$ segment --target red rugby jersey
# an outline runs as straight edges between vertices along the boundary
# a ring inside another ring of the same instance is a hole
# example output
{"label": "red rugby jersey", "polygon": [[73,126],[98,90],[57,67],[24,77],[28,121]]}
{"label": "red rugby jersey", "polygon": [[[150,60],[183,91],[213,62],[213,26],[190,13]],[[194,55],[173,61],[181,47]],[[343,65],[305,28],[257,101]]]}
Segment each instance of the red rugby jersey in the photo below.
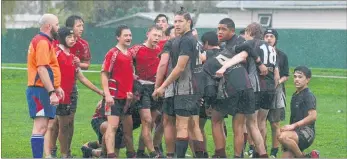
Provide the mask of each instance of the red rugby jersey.
{"label": "red rugby jersey", "polygon": [[97,105],[96,109],[92,118],[94,119],[99,118],[103,118],[104,117],[101,113],[100,111],[102,107],[102,100],[100,100]]}
{"label": "red rugby jersey", "polygon": [[160,60],[158,56],[160,54],[161,50],[162,49],[158,46],[154,49],[146,47],[147,46],[140,44],[142,45],[135,45],[128,50],[130,51],[134,58],[136,62],[135,70],[136,68],[136,73],[139,77],[139,79],[146,80],[150,81],[155,82],[156,78],[155,78],[157,70]]}
{"label": "red rugby jersey", "polygon": [[160,46],[160,51],[162,51],[164,47],[165,43],[169,40],[160,40],[158,44],[159,48]]}
{"label": "red rugby jersey", "polygon": [[133,79],[134,81],[133,75],[132,58],[131,54],[128,51],[127,54],[122,53],[118,48],[114,47],[114,48],[110,49],[105,56],[105,58],[102,66],[102,70],[103,72],[107,72],[110,74],[109,81],[109,87],[111,95],[112,96],[117,99],[126,99],[127,97],[126,93],[128,92],[132,92],[133,86]]}
{"label": "red rugby jersey", "polygon": [[[76,42],[70,49],[70,53],[74,55],[79,58],[81,62],[87,61],[91,60],[91,55],[89,45],[89,43],[85,40],[81,38],[77,38]],[[58,46],[59,42],[58,40],[54,40],[53,43],[54,46]]]}
{"label": "red rugby jersey", "polygon": [[63,97],[65,98],[60,100],[60,104],[70,104],[71,102],[71,98],[73,87],[75,83],[75,78],[77,70],[77,68],[74,64],[73,62],[74,60],[74,55],[65,53],[60,47],[56,47],[56,53],[60,69],[61,75],[61,88],[63,89],[65,96]]}

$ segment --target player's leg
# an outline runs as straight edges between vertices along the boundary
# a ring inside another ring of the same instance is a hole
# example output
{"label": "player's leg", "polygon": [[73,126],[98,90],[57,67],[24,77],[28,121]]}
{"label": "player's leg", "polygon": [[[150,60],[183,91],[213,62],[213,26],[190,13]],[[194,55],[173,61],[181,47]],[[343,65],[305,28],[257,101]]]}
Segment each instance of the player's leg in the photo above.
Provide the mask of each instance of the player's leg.
{"label": "player's leg", "polygon": [[70,149],[72,142],[72,140],[74,132],[74,121],[77,108],[78,95],[78,91],[77,84],[75,84],[73,88],[71,99],[71,103],[70,108],[71,114],[68,116],[70,117],[69,124],[70,122],[69,127],[69,139],[68,137],[69,141],[67,142],[69,142],[68,147],[69,145],[68,150],[68,156],[71,157],[72,157],[71,151],[71,147]]}
{"label": "player's leg", "polygon": [[129,113],[122,117],[122,124],[123,128],[124,140],[127,152],[126,151],[127,158],[132,158],[136,156],[136,155],[133,142],[133,121],[131,113]]}
{"label": "player's leg", "polygon": [[147,149],[150,153],[150,156],[157,155],[154,148],[153,143],[151,131],[152,127],[152,121],[151,112],[149,108],[144,108],[140,109],[141,122],[142,126],[141,135],[144,143],[147,148]]}
{"label": "player's leg", "polygon": [[264,141],[261,135],[260,131],[258,127],[257,120],[257,113],[253,113],[255,114],[250,114],[246,115],[246,123],[248,132],[252,139],[254,143],[256,151],[258,154],[265,155],[267,154],[265,148]]}
{"label": "player's leg", "polygon": [[226,142],[226,138],[224,130],[224,116],[221,112],[216,110],[217,109],[213,109],[212,112],[211,118],[212,130],[213,139],[215,147],[215,152],[214,157],[226,158],[226,153],[225,148]]}
{"label": "player's leg", "polygon": [[[44,88],[28,87],[26,91],[26,95],[28,104],[29,112],[30,117],[33,119],[33,126],[31,140],[31,145],[33,158],[43,158],[44,144],[46,144],[50,145],[49,137],[47,140],[45,137],[46,132],[48,127],[49,119],[53,119],[55,118],[55,114],[56,108],[55,106],[50,105],[48,93],[46,89]],[[46,139],[47,141],[44,140]]]}
{"label": "player's leg", "polygon": [[244,128],[243,128],[245,124],[245,118],[244,114],[237,113],[237,114],[233,116],[232,120],[232,124],[234,135],[233,142],[234,140],[234,157],[237,158],[241,158],[242,154],[243,147],[244,143]]}
{"label": "player's leg", "polygon": [[[188,146],[188,127],[189,117],[181,116],[180,116],[176,114],[176,132],[177,130],[175,145],[176,152],[177,158],[185,158],[185,156]],[[177,113],[177,110],[174,111]]]}
{"label": "player's leg", "polygon": [[[257,121],[258,123],[258,127],[262,137],[264,141],[265,141],[266,133],[267,130],[266,127],[267,116],[269,111],[268,109],[264,109],[260,108],[258,111]],[[266,145],[266,143],[265,142],[262,144]]]}
{"label": "player's leg", "polygon": [[59,125],[58,123],[60,122],[54,122],[54,123],[51,128],[50,127],[50,126],[49,124],[48,129],[53,129],[52,130],[51,137],[51,145],[50,150],[51,148],[51,154],[52,158],[56,158],[57,156],[57,148],[58,150],[56,143],[56,142],[58,138],[59,132]]}
{"label": "player's leg", "polygon": [[56,122],[57,122],[59,121],[55,118],[56,119],[51,119],[48,121],[48,125],[47,130],[44,137],[45,142],[44,143],[44,149],[45,155],[46,157],[50,157],[52,156],[51,152],[52,154],[52,144],[53,146],[52,141],[52,135],[54,132],[54,128],[53,128]]}
{"label": "player's leg", "polygon": [[162,140],[164,133],[163,119],[163,115],[160,115],[157,120],[158,121],[156,125],[154,134],[153,139],[153,143],[156,150],[158,148],[162,156],[163,151],[162,146]]}
{"label": "player's leg", "polygon": [[302,151],[300,149],[298,144],[299,142],[299,138],[298,134],[294,131],[285,131],[280,134],[279,138],[278,138],[280,143],[287,149],[293,153],[295,157],[301,158],[305,156],[304,155]]}
{"label": "player's leg", "polygon": [[268,157],[265,147],[263,138],[258,127],[257,120],[258,114],[258,105],[256,105],[256,97],[252,89],[251,90],[245,91],[242,99],[244,107],[243,112],[245,113],[246,119],[246,124],[248,132],[248,133],[251,137],[254,143],[256,150],[257,154],[259,154],[259,156],[257,155],[252,157],[260,158],[258,157]]}
{"label": "player's leg", "polygon": [[268,119],[270,123],[271,127],[272,139],[272,146],[270,155],[274,158],[276,159],[279,148],[279,143],[278,139],[280,132],[280,121],[283,120],[284,120],[284,109],[286,108],[278,108],[274,109],[271,109],[269,110]]}
{"label": "player's leg", "polygon": [[[111,114],[107,116],[107,123],[108,123],[106,131],[104,135],[105,137],[106,148],[107,154],[107,158],[112,158],[116,157],[114,149],[115,147],[115,138],[117,130],[119,125],[120,117],[123,113],[123,109],[125,105],[126,101],[124,100],[117,100],[119,99],[115,100],[115,104],[111,106],[104,106],[106,107],[105,110],[107,110],[106,114]],[[103,105],[105,105],[105,100],[103,100]],[[111,108],[106,108],[109,107]]]}
{"label": "player's leg", "polygon": [[148,154],[146,154],[145,150],[145,146],[143,138],[142,131],[141,131],[139,136],[138,149],[136,155],[138,158],[149,158]]}
{"label": "player's leg", "polygon": [[68,147],[69,141],[70,133],[68,129],[70,128],[69,123],[70,125],[70,121],[69,116],[56,115],[60,126],[59,129],[59,133],[58,137],[60,145],[60,149],[61,157],[66,158],[68,157],[68,155],[69,145]]}
{"label": "player's leg", "polygon": [[151,132],[152,128],[152,121],[153,123],[151,111],[150,109],[151,107],[151,88],[150,90],[151,85],[143,85],[144,90],[142,95],[141,98],[141,103],[139,109],[141,120],[142,127],[141,134],[142,137],[145,145],[148,150],[150,153],[150,157],[158,155],[157,154],[153,145],[153,141]]}
{"label": "player's leg", "polygon": [[190,120],[194,121],[193,122],[192,127],[189,127],[189,129],[193,129],[193,133],[192,138],[194,150],[195,157],[200,158],[204,158],[204,155],[206,151],[206,148],[204,144],[204,140],[199,124],[199,116],[197,115],[193,115]]}
{"label": "player's leg", "polygon": [[[176,153],[178,158],[184,158],[188,147],[188,129],[192,129],[193,130],[192,139],[193,140],[196,157],[200,158],[204,155],[202,154],[206,151],[203,148],[203,139],[199,125],[199,121],[200,105],[199,103],[200,97],[196,96],[190,96],[187,95],[183,96],[175,96],[174,105],[176,116],[176,128],[177,132],[176,145]],[[192,127],[189,127],[189,120],[193,120],[193,124]]]}
{"label": "player's leg", "polygon": [[174,98],[172,97],[168,97],[170,98],[165,98],[163,104],[163,118],[164,136],[166,146],[166,150],[167,154],[166,153],[167,158],[173,158],[175,153],[175,149],[176,133],[176,122],[174,108]]}

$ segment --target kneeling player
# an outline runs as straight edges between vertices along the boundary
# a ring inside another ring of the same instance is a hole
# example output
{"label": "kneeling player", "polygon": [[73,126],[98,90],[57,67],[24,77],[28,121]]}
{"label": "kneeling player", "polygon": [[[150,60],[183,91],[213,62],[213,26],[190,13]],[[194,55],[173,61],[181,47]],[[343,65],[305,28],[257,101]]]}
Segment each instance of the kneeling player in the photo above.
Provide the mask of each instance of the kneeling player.
{"label": "kneeling player", "polygon": [[284,149],[283,158],[289,158],[293,157],[302,158],[319,158],[319,152],[314,150],[309,154],[304,155],[303,150],[307,149],[313,143],[315,136],[315,122],[317,117],[316,104],[316,99],[315,97],[308,87],[309,82],[311,77],[311,70],[304,66],[299,66],[294,69],[294,83],[297,91],[293,95],[291,101],[291,110],[290,125],[286,125],[280,129],[281,133],[279,137],[279,140],[282,145]]}
{"label": "kneeling player", "polygon": [[[102,107],[102,101],[99,101],[99,102],[95,111],[95,113],[91,122],[93,129],[98,137],[98,141],[90,142],[87,143],[83,145],[81,149],[83,154],[83,158],[96,157],[102,157],[106,154],[105,153],[102,148],[105,148],[104,144],[105,144],[104,138],[103,136],[106,130],[107,126],[107,120],[105,116],[101,114],[100,115],[100,110]],[[119,149],[126,147],[127,143],[127,141],[125,138],[124,134],[128,132],[124,132],[123,125],[125,125],[121,122],[120,122],[115,138],[115,152],[118,157],[119,153]],[[141,123],[138,111],[135,109],[129,109],[126,114],[131,115],[130,118],[131,116],[133,123],[133,127],[132,125],[133,130],[139,128]],[[128,153],[126,154],[127,158],[130,158],[135,157]],[[127,150],[128,152],[128,148],[127,146]]]}

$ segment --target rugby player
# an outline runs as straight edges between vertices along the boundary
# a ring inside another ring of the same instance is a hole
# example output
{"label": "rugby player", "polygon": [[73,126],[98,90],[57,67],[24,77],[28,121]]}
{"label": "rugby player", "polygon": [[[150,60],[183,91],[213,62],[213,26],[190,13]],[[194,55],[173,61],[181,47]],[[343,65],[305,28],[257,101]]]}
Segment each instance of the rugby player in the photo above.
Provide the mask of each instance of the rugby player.
{"label": "rugby player", "polygon": [[[174,97],[173,85],[171,85],[165,90],[165,94],[163,102],[163,119],[164,135],[166,146],[166,154],[167,158],[173,158],[175,153],[175,144],[176,134],[175,119],[175,115],[170,113],[173,108],[173,95]],[[170,38],[165,44],[163,49],[159,56],[160,60],[157,70],[156,76],[155,89],[159,88],[165,79],[171,72],[173,68],[172,63],[172,59],[170,54],[172,53],[172,43],[178,41],[178,38],[174,38],[176,37],[174,26],[170,26],[165,32],[166,36],[169,36]],[[157,98],[157,96],[154,91],[152,95],[153,98]]]}
{"label": "rugby player", "polygon": [[198,82],[201,82],[198,74],[200,69],[201,61],[199,58],[199,51],[197,48],[197,41],[193,35],[191,30],[193,25],[191,15],[182,9],[175,13],[175,32],[180,35],[180,37],[177,43],[173,43],[172,47],[173,65],[175,66],[170,74],[163,83],[153,94],[159,96],[163,96],[166,88],[171,84],[174,83],[174,110],[170,114],[176,114],[176,128],[177,132],[176,145],[176,154],[178,158],[184,158],[188,147],[188,131],[189,119],[194,121],[193,127],[189,127],[195,132],[192,137],[194,144],[195,156],[201,158],[206,150],[203,147],[203,138],[199,126],[199,109],[200,105],[198,104],[201,97],[201,93],[203,93]]}
{"label": "rugby player", "polygon": [[[74,55],[70,54],[70,49],[75,43],[75,39],[73,29],[66,27],[58,29],[59,43],[55,49],[59,64],[61,75],[61,86],[65,93],[64,99],[60,100],[59,104],[56,110],[57,119],[56,117],[53,122],[50,122],[50,127],[56,123],[59,125],[59,130],[53,129],[52,135],[58,133],[59,140],[61,149],[61,156],[65,158],[70,157],[68,153],[68,148],[70,147],[69,142],[70,137],[69,134],[71,127],[72,123],[70,114],[74,113],[70,110],[71,105],[72,91],[77,78],[79,81],[90,89],[102,96],[103,95],[103,91],[99,89],[88,80],[81,72],[79,67],[75,65],[74,60]],[[56,140],[55,138],[51,140]],[[52,129],[47,130],[51,131]]]}
{"label": "rugby player", "polygon": [[282,158],[294,158],[292,157],[301,158],[319,158],[319,152],[315,150],[311,151],[311,153],[305,154],[302,152],[306,149],[313,143],[315,136],[315,123],[317,118],[316,103],[316,99],[314,95],[308,87],[312,74],[310,69],[305,66],[299,66],[294,69],[294,84],[296,88],[295,92],[292,96],[291,102],[291,106],[290,125],[283,126],[280,130],[281,132],[278,139],[284,149],[283,153]]}
{"label": "rugby player", "polygon": [[101,81],[103,88],[105,96],[103,100],[104,110],[107,117],[108,125],[105,133],[105,137],[107,153],[107,157],[113,158],[116,157],[114,149],[115,137],[119,124],[120,116],[124,115],[128,108],[128,104],[126,99],[128,94],[132,94],[134,76],[133,75],[133,65],[132,56],[127,50],[131,43],[132,39],[132,35],[130,30],[128,26],[124,25],[119,25],[116,30],[116,38],[118,42],[115,47],[110,49],[105,56],[105,59],[103,63],[101,74]]}
{"label": "rugby player", "polygon": [[155,19],[154,22],[157,26],[161,27],[161,28],[163,31],[163,33],[158,44],[158,45],[161,49],[162,50],[165,44],[169,38],[168,36],[165,36],[164,32],[166,31],[169,26],[168,21],[169,21],[168,17],[164,14],[158,14]]}
{"label": "rugby player", "polygon": [[[76,66],[81,68],[82,70],[86,70],[88,69],[90,64],[91,56],[90,50],[88,42],[81,37],[83,33],[84,29],[84,21],[81,17],[76,15],[72,15],[67,18],[65,22],[65,26],[68,27],[73,28],[74,34],[76,41],[74,45],[70,48],[70,53],[74,55],[74,62]],[[69,116],[70,118],[67,122],[72,122],[71,128],[67,129],[69,130],[69,145],[71,145],[73,135],[74,131],[74,119],[77,107],[78,93],[77,87],[77,83],[76,82],[73,89],[72,100],[71,98],[72,102],[70,108],[72,112]],[[52,142],[52,157],[56,157],[56,150],[57,152],[56,142],[58,135],[58,131],[54,131],[57,133],[51,135],[53,139]],[[58,125],[59,126],[57,122],[53,127],[52,129],[58,130]],[[59,41],[58,40],[54,42],[55,46],[59,44]],[[68,148],[69,152],[69,156],[71,156],[71,152],[70,147]]]}
{"label": "rugby player", "polygon": [[142,127],[141,136],[147,148],[150,153],[149,156],[152,157],[159,155],[154,148],[153,143],[151,132],[154,122],[159,114],[161,114],[157,112],[161,105],[160,101],[156,101],[152,98],[152,94],[154,90],[155,78],[156,72],[159,62],[158,56],[162,48],[158,47],[158,43],[162,35],[162,28],[156,25],[153,25],[148,29],[147,34],[147,39],[145,43],[139,45],[135,45],[128,50],[133,55],[135,66],[135,72],[138,77],[137,81],[142,85],[142,89],[140,102],[137,105],[140,112]]}
{"label": "rugby player", "polygon": [[[253,85],[259,83],[253,81],[258,79],[258,76],[255,70],[255,66],[254,61],[258,65],[262,75],[267,71],[261,71],[264,66],[263,65],[261,59],[264,60],[264,54],[269,52],[270,47],[266,47],[266,43],[263,41],[256,41],[261,38],[262,34],[261,29],[261,25],[256,23],[252,23],[248,25],[245,31],[245,35],[247,42],[240,46],[248,46],[247,53],[245,52],[238,54],[231,59],[229,58],[224,59],[223,61],[226,61],[221,69],[216,72],[217,76],[223,76],[223,74],[226,70],[228,68],[238,64],[241,62],[247,61],[248,72],[252,85],[254,92],[261,86]],[[254,141],[257,151],[260,155],[256,157],[267,157],[267,152],[266,154],[264,140],[259,134],[259,130],[257,124],[257,118],[254,117],[257,116],[257,112],[251,113],[245,116],[246,118],[243,117],[245,113],[240,113],[233,117],[233,129],[236,136],[234,141],[235,143],[235,153],[236,157],[242,157],[236,155],[242,155],[242,147],[244,138],[243,125],[245,118],[246,120],[246,125],[251,136]],[[273,65],[272,72],[275,72],[275,65]],[[259,45],[261,46],[265,45],[264,51]],[[249,53],[252,58],[247,58]],[[256,104],[255,110],[259,109]],[[272,73],[272,80],[274,80],[274,76]],[[241,108],[236,110],[237,111],[243,110]],[[267,84],[264,82],[263,86]]]}
{"label": "rugby player", "polygon": [[285,89],[284,83],[288,80],[289,75],[289,71],[288,60],[287,55],[276,47],[276,46],[278,39],[278,32],[274,29],[268,28],[264,33],[264,40],[271,46],[275,48],[277,54],[277,58],[279,70],[280,78],[277,85],[275,95],[273,102],[273,108],[275,109],[270,109],[267,118],[271,125],[272,139],[272,146],[271,150],[270,157],[275,158],[277,158],[277,154],[279,146],[278,136],[280,132],[280,121],[284,121],[285,119],[286,94]]}
{"label": "rugby player", "polygon": [[[213,106],[213,107],[211,119],[212,126],[212,130],[213,138],[215,146],[215,153],[212,157],[219,158],[227,158],[225,149],[226,145],[226,139],[224,125],[224,118],[223,114],[218,111],[218,107],[223,107],[223,99],[217,99],[216,104],[211,106]],[[220,44],[224,42],[223,50],[227,50],[225,49],[231,50],[235,45],[240,44],[244,42],[243,38],[235,34],[235,24],[232,19],[228,18],[224,18],[219,22],[217,30],[218,38]]]}
{"label": "rugby player", "polygon": [[29,45],[27,60],[28,74],[28,86],[26,91],[26,95],[29,109],[29,116],[34,120],[31,139],[31,145],[33,158],[42,158],[43,156],[44,144],[46,157],[50,157],[50,134],[46,134],[47,129],[48,127],[49,119],[54,119],[56,114],[56,107],[59,103],[59,99],[64,98],[64,92],[61,87],[61,75],[57,58],[53,46],[52,41],[58,37],[59,21],[56,15],[50,14],[45,14],[39,19],[40,33],[34,36]]}

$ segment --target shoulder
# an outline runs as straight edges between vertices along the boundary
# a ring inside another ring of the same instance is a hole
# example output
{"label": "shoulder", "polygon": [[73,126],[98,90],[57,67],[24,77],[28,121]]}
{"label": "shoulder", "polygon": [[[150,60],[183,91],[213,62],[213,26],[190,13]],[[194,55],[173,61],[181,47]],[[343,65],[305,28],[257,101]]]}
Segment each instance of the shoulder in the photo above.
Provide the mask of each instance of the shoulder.
{"label": "shoulder", "polygon": [[79,42],[86,45],[89,45],[88,41],[82,38],[78,38],[80,39],[77,41],[81,41]]}

